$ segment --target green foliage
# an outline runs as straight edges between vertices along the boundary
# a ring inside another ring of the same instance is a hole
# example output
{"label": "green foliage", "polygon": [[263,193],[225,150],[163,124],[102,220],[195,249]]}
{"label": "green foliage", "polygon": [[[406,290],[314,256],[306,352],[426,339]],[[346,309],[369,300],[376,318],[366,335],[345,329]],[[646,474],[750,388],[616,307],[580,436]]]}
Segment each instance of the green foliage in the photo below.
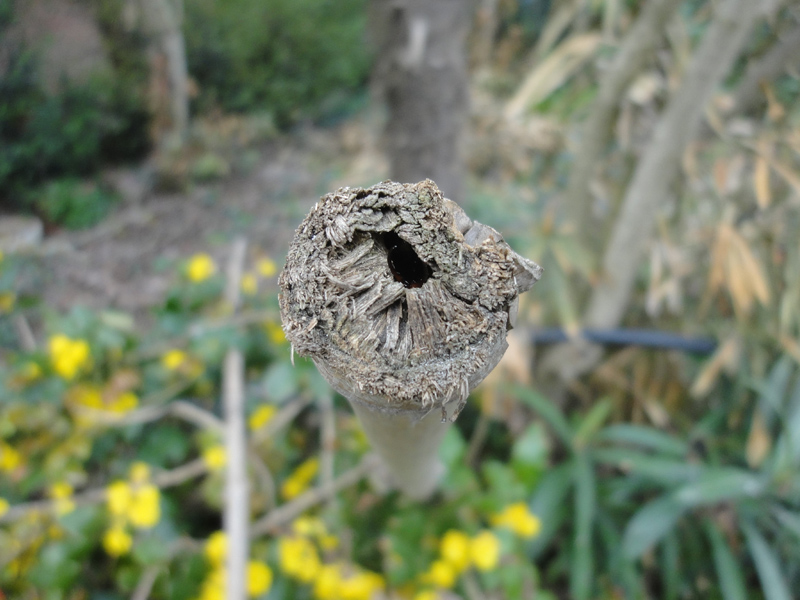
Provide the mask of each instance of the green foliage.
{"label": "green foliage", "polygon": [[49,223],[58,224],[70,229],[80,229],[90,227],[98,223],[106,216],[116,200],[115,196],[100,185],[67,178],[50,181],[42,186],[31,190],[26,193],[28,203]]}
{"label": "green foliage", "polygon": [[[144,91],[144,64],[126,65],[120,56],[135,56],[133,48],[127,53],[111,52],[113,73],[97,75],[81,85],[64,82],[56,93],[44,91],[39,83],[36,49],[8,44],[7,66],[0,79],[0,201],[18,203],[26,189],[39,184],[46,178],[90,174],[109,162],[139,158],[149,147]],[[0,36],[4,27],[0,23]]]}
{"label": "green foliage", "polygon": [[366,50],[365,29],[366,9],[364,0],[348,0],[337,2],[310,0],[238,0],[227,2],[203,0],[186,4],[185,32],[189,70],[199,85],[198,108],[204,110],[218,106],[228,111],[267,110],[273,113],[277,124],[285,126],[302,118],[317,118],[334,115],[346,109],[363,90],[367,78],[369,62]]}

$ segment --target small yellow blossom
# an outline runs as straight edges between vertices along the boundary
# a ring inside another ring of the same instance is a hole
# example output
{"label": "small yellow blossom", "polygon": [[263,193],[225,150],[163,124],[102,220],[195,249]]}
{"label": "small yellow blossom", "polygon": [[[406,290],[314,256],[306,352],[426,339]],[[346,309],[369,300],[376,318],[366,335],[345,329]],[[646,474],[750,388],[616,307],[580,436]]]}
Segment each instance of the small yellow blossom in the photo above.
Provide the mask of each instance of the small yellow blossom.
{"label": "small yellow blossom", "polygon": [[520,537],[527,538],[535,537],[541,531],[541,523],[538,517],[530,512],[527,505],[523,502],[518,502],[508,506],[501,512],[491,517],[490,521],[493,526],[507,528]]}
{"label": "small yellow blossom", "polygon": [[315,600],[340,600],[340,596],[339,591],[342,579],[341,568],[338,564],[326,564],[321,567],[317,576],[314,581],[313,592]]}
{"label": "small yellow blossom", "polygon": [[457,574],[452,564],[444,560],[439,559],[433,562],[426,573],[423,574],[421,578],[423,582],[439,588],[451,588],[455,583],[457,579]]}
{"label": "small yellow blossom", "polygon": [[0,471],[11,472],[17,468],[21,462],[21,457],[18,451],[11,446],[3,442],[0,442]]}
{"label": "small yellow blossom", "polygon": [[113,515],[119,517],[124,516],[129,510],[132,500],[132,491],[130,485],[124,481],[119,480],[111,483],[106,489],[107,510]]}
{"label": "small yellow blossom", "polygon": [[226,573],[224,568],[220,566],[215,568],[210,571],[203,582],[198,600],[225,600],[225,595]]}
{"label": "small yellow blossom", "polygon": [[281,487],[281,494],[284,499],[289,500],[301,494],[308,488],[311,481],[317,473],[319,466],[319,460],[315,457],[304,461],[283,483]]}
{"label": "small yellow blossom", "polygon": [[132,483],[141,484],[148,482],[150,478],[150,466],[146,463],[142,461],[136,461],[131,466],[129,470],[129,476]]}
{"label": "small yellow blossom", "polygon": [[249,272],[242,275],[241,284],[241,289],[244,294],[249,295],[254,295],[258,290],[258,282],[255,274]]}
{"label": "small yellow blossom", "polygon": [[204,553],[210,564],[217,566],[223,565],[227,555],[227,538],[224,531],[218,531],[211,534],[207,540],[204,547]]}
{"label": "small yellow blossom", "polygon": [[12,292],[0,292],[0,314],[5,313],[9,313],[13,308],[16,301],[16,294]]}
{"label": "small yellow blossom", "polygon": [[414,595],[413,600],[439,600],[439,595],[435,591],[431,590],[425,590],[418,592]]}
{"label": "small yellow blossom", "polygon": [[213,275],[216,270],[216,266],[212,258],[208,254],[200,253],[191,257],[187,265],[186,273],[189,280],[196,283],[204,281]]}
{"label": "small yellow blossom", "polygon": [[113,557],[119,557],[129,552],[133,541],[131,536],[127,533],[123,527],[119,526],[114,526],[106,531],[103,537],[102,543],[103,547],[108,554]]}
{"label": "small yellow blossom", "polygon": [[277,412],[277,407],[272,404],[263,404],[256,409],[250,416],[248,422],[249,428],[253,431],[259,430],[267,424]]}
{"label": "small yellow blossom", "polygon": [[72,500],[73,489],[72,485],[66,482],[58,482],[49,487],[49,497],[55,501],[55,510],[58,515],[64,515],[74,510],[75,506],[73,499]]}
{"label": "small yellow blossom", "polygon": [[383,579],[380,575],[367,571],[360,571],[355,574],[341,580],[339,588],[339,593],[342,600],[370,600],[375,592],[382,590],[385,586]]}
{"label": "small yellow blossom", "polygon": [[274,321],[267,321],[264,326],[267,336],[272,343],[277,345],[282,344],[286,342],[285,334],[280,324]]}
{"label": "small yellow blossom", "polygon": [[260,258],[256,263],[256,268],[258,272],[262,277],[267,278],[274,276],[277,271],[277,268],[275,262],[269,258]]}
{"label": "small yellow blossom", "polygon": [[461,531],[451,529],[446,532],[442,538],[440,544],[440,554],[443,560],[450,564],[458,574],[464,571],[470,565],[470,540],[467,534]]}
{"label": "small yellow blossom", "polygon": [[203,451],[202,456],[207,467],[212,471],[218,471],[224,468],[227,460],[225,446],[218,444]]}
{"label": "small yellow blossom", "polygon": [[37,380],[41,377],[43,372],[41,367],[37,362],[31,361],[27,361],[22,365],[14,375],[11,381],[13,386],[25,386]]}
{"label": "small yellow blossom", "polygon": [[324,523],[319,517],[305,516],[301,516],[292,521],[292,530],[295,534],[310,537],[319,537],[327,533],[327,529]]}
{"label": "small yellow blossom", "polygon": [[0,497],[0,517],[4,516],[8,511],[10,509],[10,505],[8,501],[4,498]]}
{"label": "small yellow blossom", "polygon": [[137,408],[139,401],[137,395],[132,392],[128,391],[120,394],[108,403],[107,409],[113,412],[120,413],[126,413]]}
{"label": "small yellow blossom", "polygon": [[253,597],[261,595],[267,592],[271,587],[273,576],[272,571],[268,565],[260,561],[249,561],[247,567],[247,592],[249,596]]}
{"label": "small yellow blossom", "polygon": [[187,357],[186,353],[178,349],[171,349],[162,355],[161,360],[161,364],[166,370],[173,371],[178,369],[187,361]]}
{"label": "small yellow blossom", "polygon": [[282,537],[279,542],[279,560],[282,571],[291,577],[305,583],[310,583],[316,578],[320,571],[321,565],[319,557],[315,547],[311,541],[302,537]]}
{"label": "small yellow blossom", "polygon": [[90,349],[87,341],[82,339],[74,340],[62,334],[58,334],[51,337],[48,344],[48,349],[52,365],[57,374],[68,380],[73,379],[81,369],[89,363],[90,359]]}
{"label": "small yellow blossom", "polygon": [[133,493],[128,515],[131,524],[138,528],[150,528],[156,525],[160,518],[160,491],[154,484],[145,484],[133,489]]}
{"label": "small yellow blossom", "polygon": [[496,567],[498,563],[500,554],[500,543],[495,534],[488,530],[484,530],[474,537],[470,543],[470,557],[472,562],[479,571],[490,571]]}

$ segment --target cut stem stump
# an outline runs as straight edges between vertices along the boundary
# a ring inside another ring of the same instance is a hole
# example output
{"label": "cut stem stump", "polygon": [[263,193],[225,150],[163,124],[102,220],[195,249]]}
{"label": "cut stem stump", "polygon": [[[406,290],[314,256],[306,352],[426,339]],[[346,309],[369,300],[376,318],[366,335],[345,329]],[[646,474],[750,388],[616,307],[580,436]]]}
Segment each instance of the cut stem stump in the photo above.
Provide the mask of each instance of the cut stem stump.
{"label": "cut stem stump", "polygon": [[386,464],[397,486],[407,495],[421,499],[434,490],[442,470],[436,452],[448,422],[455,421],[471,390],[497,365],[506,348],[506,333],[514,323],[519,294],[529,289],[541,276],[541,267],[515,253],[494,229],[473,221],[453,202],[444,198],[434,182],[428,180],[412,185],[387,181],[369,188],[343,188],[322,197],[296,231],[280,281],[280,304],[284,330],[295,351],[311,357],[329,384],[351,402],[371,443]]}

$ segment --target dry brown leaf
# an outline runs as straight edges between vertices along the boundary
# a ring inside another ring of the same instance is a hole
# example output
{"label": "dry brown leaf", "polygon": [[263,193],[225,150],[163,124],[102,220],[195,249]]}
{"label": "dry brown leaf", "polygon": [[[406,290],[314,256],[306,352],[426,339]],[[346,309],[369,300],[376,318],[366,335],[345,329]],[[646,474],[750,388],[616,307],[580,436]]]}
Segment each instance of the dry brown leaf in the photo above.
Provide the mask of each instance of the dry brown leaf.
{"label": "dry brown leaf", "polygon": [[769,166],[767,161],[764,157],[760,156],[756,158],[754,169],[754,189],[757,202],[760,209],[764,209],[770,206],[772,200],[769,179]]}
{"label": "dry brown leaf", "polygon": [[726,258],[726,282],[728,291],[733,301],[735,312],[741,317],[749,315],[753,304],[753,297],[748,283],[746,270],[740,261],[738,253],[734,251],[730,251]]}
{"label": "dry brown leaf", "polygon": [[783,335],[785,336],[781,336],[780,341],[781,346],[785,352],[791,356],[800,365],[800,342],[793,338]]}
{"label": "dry brown leaf", "polygon": [[739,344],[738,340],[735,336],[731,336],[722,343],[708,361],[695,379],[690,392],[693,397],[698,398],[704,397],[713,387],[723,368],[730,364],[737,362],[739,354]]}
{"label": "dry brown leaf", "polygon": [[597,33],[586,33],[571,37],[563,42],[556,48],[528,74],[517,92],[507,105],[505,115],[508,120],[515,120],[522,116],[526,110],[544,100],[572,76],[588,59],[592,57],[602,40],[602,36]]}
{"label": "dry brown leaf", "polygon": [[766,306],[770,300],[770,294],[766,277],[760,263],[756,258],[746,241],[738,232],[733,231],[734,241],[733,247],[739,255],[739,261],[744,271],[748,286],[756,299],[758,299],[761,304]]}
{"label": "dry brown leaf", "polygon": [[767,457],[772,446],[772,439],[760,410],[756,409],[753,414],[751,426],[746,444],[746,459],[749,466],[754,469],[760,467],[763,462]]}
{"label": "dry brown leaf", "polygon": [[720,196],[724,196],[727,190],[728,170],[727,171],[728,164],[725,158],[720,157],[715,162],[713,168],[713,178],[716,191]]}

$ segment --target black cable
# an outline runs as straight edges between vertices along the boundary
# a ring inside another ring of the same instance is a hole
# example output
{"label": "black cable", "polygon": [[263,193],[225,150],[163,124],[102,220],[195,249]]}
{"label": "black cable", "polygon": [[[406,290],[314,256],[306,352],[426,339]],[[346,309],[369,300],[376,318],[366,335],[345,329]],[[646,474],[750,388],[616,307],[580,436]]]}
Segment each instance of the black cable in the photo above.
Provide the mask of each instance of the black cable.
{"label": "black cable", "polygon": [[[604,345],[637,346],[660,349],[677,350],[691,354],[707,355],[712,353],[717,347],[717,342],[712,338],[703,337],[695,338],[688,338],[680,335],[662,331],[642,329],[623,329],[601,330],[586,329],[580,332],[580,337],[592,342]],[[533,331],[531,335],[532,343],[544,345],[564,342],[569,339],[565,331],[558,328],[547,328]]]}

